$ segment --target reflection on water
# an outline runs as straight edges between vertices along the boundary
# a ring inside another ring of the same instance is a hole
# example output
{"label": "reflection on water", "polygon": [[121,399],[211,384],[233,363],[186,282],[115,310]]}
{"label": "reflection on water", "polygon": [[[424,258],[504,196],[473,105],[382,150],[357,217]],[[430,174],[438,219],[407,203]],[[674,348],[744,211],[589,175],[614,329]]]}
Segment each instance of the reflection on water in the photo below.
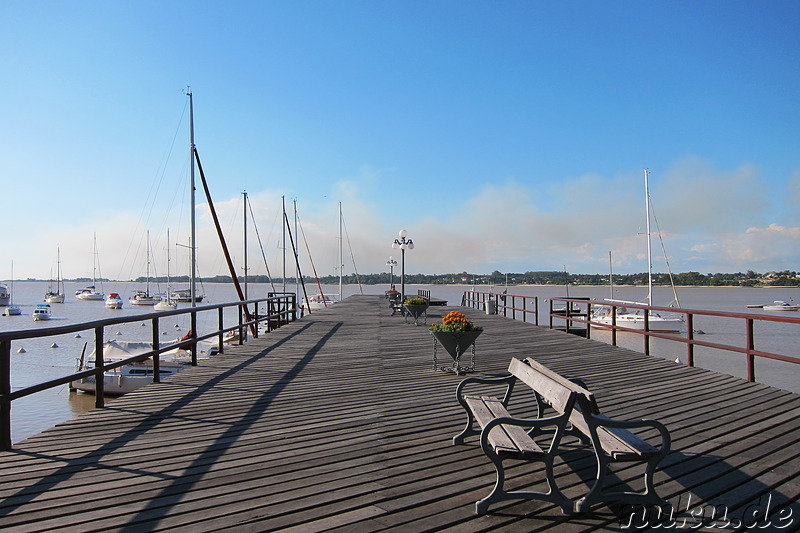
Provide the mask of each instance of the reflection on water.
{"label": "reflection on water", "polygon": [[[12,391],[73,372],[82,352],[91,353],[93,343],[93,330],[48,338],[29,339],[12,343]],[[34,305],[41,302],[47,282],[15,282],[14,302],[22,308],[22,316],[0,317],[0,330],[32,329],[80,323],[93,320],[152,312],[152,308],[125,305],[122,310],[106,310],[102,301],[76,301],[72,295],[79,285],[68,283],[66,288],[67,300],[64,304],[52,304],[53,319],[48,322],[33,322],[31,315]],[[17,442],[94,408],[94,395],[70,392],[67,385],[14,401],[12,411],[12,440]],[[749,304],[763,304],[779,299],[787,301],[800,299],[800,289],[712,288],[681,288],[679,292],[683,308],[773,315],[781,313],[745,308]],[[800,357],[800,326],[773,323],[760,325],[756,331],[756,348],[764,351]],[[705,332],[697,337],[713,342],[743,346],[746,333],[744,321],[710,317],[698,319],[694,327]],[[800,365],[759,359],[756,365],[757,380],[764,383],[800,393]],[[742,378],[746,376],[745,355],[698,347],[695,351],[695,365]],[[553,286],[510,286],[507,294],[538,296],[540,310],[539,325],[548,325],[549,298],[566,296],[565,288]],[[133,322],[107,328],[104,334],[107,339],[151,341],[149,323]],[[433,297],[447,300],[449,305],[458,305],[467,286],[418,285],[406,284],[406,294],[416,294],[418,289],[429,289]],[[665,359],[686,361],[686,345],[653,338],[651,354]],[[189,330],[187,315],[160,321],[161,337],[166,341],[177,339]],[[236,300],[233,285],[204,284],[209,303],[221,303]],[[587,297],[601,301],[609,296],[607,287],[569,287],[571,297]],[[642,300],[647,289],[642,287],[615,287],[615,298],[626,300]],[[642,352],[643,339],[640,335],[619,333],[618,345]],[[216,329],[217,313],[211,312],[199,316],[198,329],[200,334]],[[664,304],[672,300],[671,289],[664,287],[655,287],[654,302]],[[106,283],[105,292],[118,292],[125,298],[130,294],[123,283]],[[271,288],[265,284],[250,284],[250,295],[265,295]],[[363,286],[364,294],[383,294],[387,285]],[[592,330],[593,339],[610,342],[610,331]],[[225,324],[233,324],[237,317],[235,309],[225,314]],[[345,297],[358,293],[358,286],[345,286]],[[323,285],[323,290],[332,294],[339,292],[337,287]],[[501,292],[506,287],[495,287],[494,292]],[[800,316],[799,312],[781,316]],[[487,285],[476,290],[488,291]]]}

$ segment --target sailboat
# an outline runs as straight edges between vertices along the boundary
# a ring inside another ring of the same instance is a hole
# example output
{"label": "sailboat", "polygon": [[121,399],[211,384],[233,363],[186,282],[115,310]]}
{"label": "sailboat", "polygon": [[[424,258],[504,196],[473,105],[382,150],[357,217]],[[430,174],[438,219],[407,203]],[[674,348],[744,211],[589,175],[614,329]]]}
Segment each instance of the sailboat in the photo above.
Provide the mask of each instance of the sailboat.
{"label": "sailboat", "polygon": [[339,265],[338,269],[339,273],[339,291],[338,295],[326,295],[321,292],[319,294],[310,296],[305,303],[310,310],[318,310],[333,305],[342,299],[342,278],[344,266],[343,261],[343,248],[342,225],[342,216],[341,201],[339,204]]}
{"label": "sailboat", "polygon": [[157,311],[165,311],[177,309],[177,303],[172,300],[171,293],[170,266],[169,241],[170,243],[169,234],[169,229],[167,232],[167,297],[155,304],[154,309]]}
{"label": "sailboat", "polygon": [[9,295],[9,301],[3,312],[4,316],[14,316],[21,315],[21,309],[13,303],[13,298],[14,290],[13,283],[14,285],[13,266],[13,260],[11,266],[11,289]]}
{"label": "sailboat", "polygon": [[82,300],[98,300],[103,301],[105,297],[102,290],[98,292],[96,289],[96,280],[98,269],[98,255],[96,241],[96,234],[93,235],[93,270],[92,285],[89,286],[83,289],[79,289],[75,294],[77,299]]}
{"label": "sailboat", "polygon": [[144,291],[140,290],[135,290],[133,294],[129,299],[129,303],[133,305],[146,306],[153,306],[161,300],[160,296],[150,294],[150,247],[149,230],[147,236],[146,263],[146,286]]}
{"label": "sailboat", "polygon": [[[612,307],[604,306],[594,310],[591,321],[605,325],[612,325],[614,318],[617,326],[630,329],[645,330],[645,319],[647,319],[648,331],[670,333],[680,332],[683,328],[684,324],[682,317],[675,315],[663,315],[657,312],[640,309],[630,310],[624,307],[616,307],[616,317],[612,317]],[[639,305],[652,305],[653,286],[652,261],[652,249],[650,223],[649,171],[644,169],[645,187],[645,198],[647,245],[648,269],[648,294],[646,303],[617,300],[611,298],[606,301]],[[613,281],[609,280],[611,284],[613,292]],[[609,262],[611,261],[609,253]]]}
{"label": "sailboat", "polygon": [[49,304],[60,303],[64,303],[65,299],[65,295],[63,291],[63,280],[60,261],[60,247],[57,250],[57,260],[56,285],[55,291],[52,287],[52,279],[47,291],[44,296],[44,301]]}

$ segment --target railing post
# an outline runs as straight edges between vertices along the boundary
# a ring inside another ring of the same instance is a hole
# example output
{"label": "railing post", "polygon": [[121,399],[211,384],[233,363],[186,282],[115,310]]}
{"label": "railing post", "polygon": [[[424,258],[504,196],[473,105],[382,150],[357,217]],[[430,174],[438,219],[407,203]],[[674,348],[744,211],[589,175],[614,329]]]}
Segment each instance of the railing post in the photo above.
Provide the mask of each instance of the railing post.
{"label": "railing post", "polygon": [[539,305],[538,296],[534,296],[534,313],[535,319],[534,323],[537,327],[539,324]]}
{"label": "railing post", "polygon": [[197,366],[197,339],[198,335],[197,326],[197,313],[194,309],[190,315],[190,324],[192,336],[191,338],[193,342],[192,342],[190,351],[191,355],[191,366]]}
{"label": "railing post", "polygon": [[[152,342],[153,350],[157,350],[160,346],[159,329],[159,319],[157,316],[152,318]],[[152,357],[153,371],[153,383],[160,383],[160,367],[159,354],[155,352]]]}
{"label": "railing post", "polygon": [[644,311],[644,329],[643,333],[644,341],[644,355],[650,355],[650,345],[649,312],[646,308]]}
{"label": "railing post", "polygon": [[612,304],[611,308],[612,318],[612,330],[611,332],[612,346],[617,346],[617,330],[616,328],[617,306]]}
{"label": "railing post", "polygon": [[11,392],[11,368],[10,370],[11,358],[10,354],[12,341],[3,339],[0,343],[0,394],[2,397],[0,400],[0,451],[6,451],[10,450],[12,446],[11,439],[11,400],[9,396]]}
{"label": "railing post", "polygon": [[693,368],[694,364],[694,345],[692,341],[694,337],[693,318],[693,313],[687,313],[687,365]]}
{"label": "railing post", "polygon": [[219,330],[218,339],[218,353],[222,354],[223,352],[224,339],[224,335],[222,331],[224,328],[224,322],[223,318],[224,312],[224,308],[220,307],[218,310],[218,332]]}
{"label": "railing post", "polygon": [[238,311],[239,337],[238,342],[239,345],[242,345],[244,341],[245,329],[243,325],[244,320],[243,318],[244,314],[243,311],[243,307],[244,306],[240,305],[237,307]]}
{"label": "railing post", "polygon": [[754,322],[752,318],[746,318],[747,336],[746,335],[747,344],[747,377],[748,381],[753,382],[755,381],[754,357],[753,350],[755,349],[754,332]]}
{"label": "railing post", "polygon": [[104,407],[104,345],[104,326],[95,327],[95,407],[100,408]]}

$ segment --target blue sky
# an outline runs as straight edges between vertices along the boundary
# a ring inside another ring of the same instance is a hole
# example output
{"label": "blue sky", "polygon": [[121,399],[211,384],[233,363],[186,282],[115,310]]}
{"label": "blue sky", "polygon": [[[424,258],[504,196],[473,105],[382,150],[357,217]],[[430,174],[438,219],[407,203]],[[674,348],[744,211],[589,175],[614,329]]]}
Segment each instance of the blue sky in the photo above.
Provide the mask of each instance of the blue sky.
{"label": "blue sky", "polygon": [[[93,233],[96,237],[103,276],[126,280],[145,273],[145,235],[149,229],[155,271],[164,275],[169,247],[174,271],[187,271],[185,250],[174,245],[188,242],[187,85],[195,96],[196,143],[225,232],[239,268],[243,258],[241,191],[248,191],[271,272],[280,276],[280,197],[296,209],[318,273],[333,274],[338,263],[337,206],[342,201],[348,240],[359,272],[383,272],[398,230],[406,228],[417,247],[407,254],[406,271],[423,273],[561,270],[584,273],[607,272],[609,250],[617,273],[646,271],[643,169],[648,168],[653,206],[673,271],[725,272],[800,269],[800,4],[794,1],[622,2],[439,1],[233,2],[83,2],[7,1],[0,4],[0,170],[6,222],[0,278],[8,278],[12,259],[16,277],[49,277],[59,247],[66,277],[91,275]],[[204,202],[197,202],[199,272],[206,278],[226,271]],[[251,273],[266,272],[252,227],[248,245]],[[656,245],[654,269],[665,272],[662,250]],[[347,250],[345,271],[353,271]]]}

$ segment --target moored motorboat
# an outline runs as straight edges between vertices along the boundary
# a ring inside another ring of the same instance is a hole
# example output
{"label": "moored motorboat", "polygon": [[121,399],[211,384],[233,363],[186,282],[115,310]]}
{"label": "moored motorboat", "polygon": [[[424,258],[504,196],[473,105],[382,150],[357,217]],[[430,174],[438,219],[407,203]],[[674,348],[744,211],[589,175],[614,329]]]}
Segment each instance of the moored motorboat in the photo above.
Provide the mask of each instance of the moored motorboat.
{"label": "moored motorboat", "polygon": [[[153,382],[154,370],[152,358],[148,358],[141,361],[131,362],[105,372],[103,376],[104,395],[119,396],[133,391]],[[109,341],[103,344],[103,363],[110,364],[153,351],[152,343],[129,341]],[[159,377],[163,379],[178,373],[191,365],[191,356],[188,351],[176,349],[163,353],[159,358]],[[91,376],[70,382],[70,389],[91,393],[96,393],[96,380],[94,376]],[[200,341],[198,345],[198,356],[207,357],[217,352],[217,344],[207,341]],[[88,370],[94,368],[96,352],[92,353],[85,361],[81,356],[77,371]],[[179,340],[187,340],[188,336]]]}
{"label": "moored motorboat", "polygon": [[159,311],[164,311],[173,310],[177,309],[177,303],[173,301],[168,297],[161,300],[154,305],[154,310]]}
{"label": "moored motorboat", "polygon": [[34,320],[37,321],[49,320],[51,317],[51,312],[50,305],[45,303],[46,304],[37,304],[34,310],[32,315]]}
{"label": "moored motorboat", "polygon": [[109,309],[122,309],[123,305],[123,301],[119,294],[114,292],[108,294],[105,300],[105,307]]}
{"label": "moored motorboat", "polygon": [[5,306],[9,305],[10,301],[10,293],[7,285],[0,282],[0,306]]}
{"label": "moored motorboat", "polygon": [[94,285],[92,285],[85,288],[76,291],[75,294],[76,298],[80,300],[89,301],[93,300],[96,301],[101,301],[105,299],[105,295],[101,292],[97,291]]}
{"label": "moored motorboat", "polygon": [[770,305],[764,305],[762,308],[767,311],[796,311],[800,310],[800,305],[790,304],[784,301],[780,300],[776,300]]}

